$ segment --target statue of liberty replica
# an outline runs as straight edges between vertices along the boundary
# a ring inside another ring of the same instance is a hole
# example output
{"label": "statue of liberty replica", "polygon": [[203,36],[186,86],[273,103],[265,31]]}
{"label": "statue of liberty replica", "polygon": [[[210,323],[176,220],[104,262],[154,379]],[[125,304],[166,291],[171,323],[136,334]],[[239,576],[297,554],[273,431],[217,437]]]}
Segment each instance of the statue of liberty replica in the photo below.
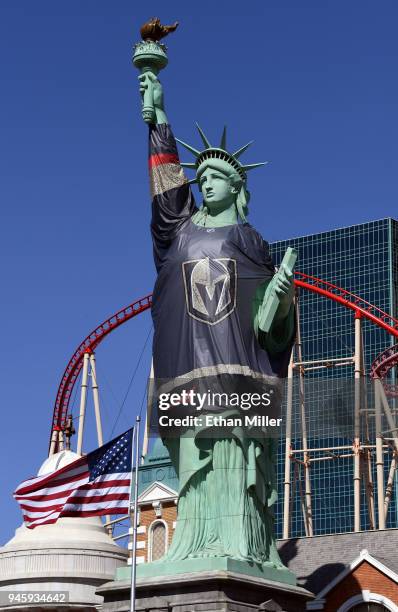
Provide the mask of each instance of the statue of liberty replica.
{"label": "statue of liberty replica", "polygon": [[[243,393],[257,399],[265,389],[278,388],[286,373],[295,332],[293,271],[295,252],[285,258],[279,270],[275,270],[267,243],[248,221],[249,207],[248,172],[264,164],[240,161],[249,144],[233,151],[228,147],[225,127],[219,144],[213,145],[198,125],[200,145],[192,146],[179,141],[194,157],[189,163],[181,163],[164,104],[159,72],[167,63],[166,48],[159,40],[178,26],[162,26],[157,18],[141,27],[142,41],[136,45],[133,63],[140,71],[139,79],[143,118],[149,128],[149,166],[152,209],[151,231],[157,278],[153,296],[152,314],[154,325],[153,357],[154,377],[169,389],[200,389]],[[254,428],[248,430],[241,426],[210,428],[203,425],[186,428],[181,434],[160,431],[179,479],[178,519],[172,542],[162,560],[138,568],[138,577],[168,573],[190,572],[208,568],[230,569],[294,585],[294,576],[282,565],[276,549],[272,508],[276,500],[275,460],[277,440]],[[227,417],[236,414],[236,409],[225,402],[217,412]],[[261,415],[263,408],[254,403],[247,412]],[[193,195],[193,183],[199,186],[198,198]],[[193,178],[186,177],[184,167],[194,172]],[[175,410],[182,416],[185,405]]]}

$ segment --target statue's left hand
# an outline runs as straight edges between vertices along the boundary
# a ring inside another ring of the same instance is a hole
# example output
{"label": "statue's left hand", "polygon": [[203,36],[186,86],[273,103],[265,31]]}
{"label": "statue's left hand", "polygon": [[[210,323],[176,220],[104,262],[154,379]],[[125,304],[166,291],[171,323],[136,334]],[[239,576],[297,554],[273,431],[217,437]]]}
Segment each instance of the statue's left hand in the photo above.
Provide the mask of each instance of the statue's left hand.
{"label": "statue's left hand", "polygon": [[283,264],[282,264],[274,279],[274,290],[279,299],[280,302],[277,313],[277,319],[283,319],[288,315],[294,296],[294,288],[293,271]]}

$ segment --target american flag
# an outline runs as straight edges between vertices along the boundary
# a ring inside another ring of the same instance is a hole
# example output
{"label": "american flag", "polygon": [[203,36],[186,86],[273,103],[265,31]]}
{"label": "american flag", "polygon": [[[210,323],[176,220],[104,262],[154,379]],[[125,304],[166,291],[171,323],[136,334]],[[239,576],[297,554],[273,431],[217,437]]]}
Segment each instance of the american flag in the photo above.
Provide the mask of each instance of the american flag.
{"label": "american flag", "polygon": [[92,452],[62,468],[49,474],[32,478],[21,483],[13,494],[20,505],[26,527],[33,529],[39,525],[54,523],[61,517],[86,517],[110,514],[128,514],[129,507],[132,461],[132,448],[133,428]]}

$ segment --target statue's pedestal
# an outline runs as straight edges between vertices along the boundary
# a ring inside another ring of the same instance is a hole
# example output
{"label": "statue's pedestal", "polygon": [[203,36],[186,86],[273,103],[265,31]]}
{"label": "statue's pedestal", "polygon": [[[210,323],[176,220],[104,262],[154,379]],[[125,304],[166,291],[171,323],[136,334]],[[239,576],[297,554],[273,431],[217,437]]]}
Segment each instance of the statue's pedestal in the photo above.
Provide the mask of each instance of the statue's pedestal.
{"label": "statue's pedestal", "polygon": [[[182,574],[193,574],[198,572],[221,571],[240,574],[288,584],[292,585],[296,585],[296,576],[285,567],[279,568],[275,568],[272,563],[258,564],[245,561],[237,560],[227,557],[200,557],[196,558],[190,558],[179,561],[163,561],[163,560],[142,564],[137,567],[137,578],[148,578],[164,576],[174,576]],[[116,579],[125,579],[129,576],[130,569],[126,567],[120,567],[116,573]]]}
{"label": "statue's pedestal", "polygon": [[[260,611],[298,612],[306,610],[306,602],[313,599],[313,595],[305,589],[295,586],[295,576],[286,569],[279,570],[271,567],[261,566],[252,566],[246,563],[222,558],[210,559],[190,559],[185,561],[169,563],[161,562],[139,565],[137,569],[136,610],[150,612],[255,612]],[[97,590],[97,594],[104,597],[103,609],[109,612],[130,611],[130,567],[118,568],[115,581],[106,583]]]}

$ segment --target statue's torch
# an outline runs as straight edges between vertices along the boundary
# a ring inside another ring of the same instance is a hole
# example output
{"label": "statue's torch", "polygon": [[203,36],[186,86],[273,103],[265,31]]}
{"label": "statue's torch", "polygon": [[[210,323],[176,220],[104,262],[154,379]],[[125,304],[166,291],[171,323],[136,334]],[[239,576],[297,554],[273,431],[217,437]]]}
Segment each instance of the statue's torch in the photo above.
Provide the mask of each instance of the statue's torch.
{"label": "statue's torch", "polygon": [[[141,27],[141,33],[142,41],[136,44],[133,57],[133,64],[140,70],[141,74],[148,72],[152,72],[157,76],[161,69],[165,68],[169,62],[166,53],[167,47],[158,41],[169,33],[173,31],[177,28],[178,22],[170,26],[162,26],[158,18],[153,18]],[[155,123],[156,118],[153,97],[153,88],[149,86],[143,91],[142,110],[142,114],[143,118],[146,123]]]}

